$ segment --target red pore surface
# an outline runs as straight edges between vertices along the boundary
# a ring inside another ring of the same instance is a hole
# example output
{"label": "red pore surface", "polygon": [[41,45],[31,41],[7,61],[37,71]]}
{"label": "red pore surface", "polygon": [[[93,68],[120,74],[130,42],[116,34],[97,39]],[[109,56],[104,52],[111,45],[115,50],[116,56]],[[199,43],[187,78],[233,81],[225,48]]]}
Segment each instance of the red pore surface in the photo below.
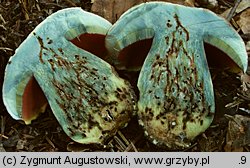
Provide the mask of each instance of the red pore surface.
{"label": "red pore surface", "polygon": [[90,34],[86,33],[81,35],[80,36],[75,38],[71,40],[72,43],[78,47],[83,49],[103,59],[107,56],[107,51],[105,47],[105,35],[97,34]]}
{"label": "red pore surface", "polygon": [[142,66],[145,59],[151,47],[153,39],[151,37],[150,39],[146,39],[138,41],[128,46],[121,50],[118,56],[119,61],[127,68],[130,69],[136,69]]}
{"label": "red pore surface", "polygon": [[22,118],[23,120],[28,122],[37,117],[39,113],[43,112],[44,108],[46,107],[47,101],[47,100],[43,92],[34,77],[31,77],[31,78],[25,88],[22,98]]}

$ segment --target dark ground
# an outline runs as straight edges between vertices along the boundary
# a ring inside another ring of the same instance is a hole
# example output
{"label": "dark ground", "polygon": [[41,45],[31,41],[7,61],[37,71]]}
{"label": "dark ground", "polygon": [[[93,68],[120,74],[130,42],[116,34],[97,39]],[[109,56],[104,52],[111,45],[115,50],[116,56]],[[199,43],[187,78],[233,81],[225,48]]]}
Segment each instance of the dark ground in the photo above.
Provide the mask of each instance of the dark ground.
{"label": "dark ground", "polygon": [[[7,112],[3,104],[1,98],[0,105],[0,151],[91,151],[170,151],[170,149],[165,149],[151,144],[143,135],[143,130],[138,126],[136,118],[132,119],[127,128],[122,129],[107,145],[105,149],[92,145],[82,145],[74,143],[65,134],[49,109],[30,125],[26,126],[22,122],[13,120]],[[244,108],[249,109],[249,104],[250,100],[246,94],[242,92],[241,83],[238,76],[226,71],[220,71],[216,69],[211,69],[216,97],[216,115],[213,123],[207,131],[196,139],[191,147],[184,151],[250,151],[250,113],[240,110],[240,108]],[[19,45],[34,28],[51,13],[66,7],[79,6],[90,12],[91,5],[90,0],[84,0],[79,3],[75,3],[71,0],[60,1],[48,0],[42,0],[38,2],[34,0],[0,0],[0,86],[2,86],[4,71],[5,66],[10,56],[13,55],[15,50]],[[212,10],[217,12],[221,12],[231,6],[233,6],[232,0],[220,1],[220,7]],[[239,114],[243,116],[236,119],[235,114]]]}

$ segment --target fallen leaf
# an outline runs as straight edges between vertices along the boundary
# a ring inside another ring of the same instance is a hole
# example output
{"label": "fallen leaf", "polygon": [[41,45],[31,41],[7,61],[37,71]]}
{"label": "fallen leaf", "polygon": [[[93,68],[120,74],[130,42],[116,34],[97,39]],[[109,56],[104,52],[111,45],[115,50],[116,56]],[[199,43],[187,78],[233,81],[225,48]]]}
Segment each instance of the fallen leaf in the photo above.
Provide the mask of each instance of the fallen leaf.
{"label": "fallen leaf", "polygon": [[238,21],[237,22],[241,29],[244,34],[250,33],[250,8],[248,9],[247,9],[240,14],[240,17]]}
{"label": "fallen leaf", "polygon": [[226,137],[226,144],[224,148],[225,151],[228,152],[230,151],[237,152],[241,151],[242,153],[244,145],[246,145],[250,143],[250,118],[245,116],[240,115],[230,116],[227,115],[226,117],[229,118],[228,129]]}
{"label": "fallen leaf", "polygon": [[239,13],[250,7],[250,3],[249,0],[242,0],[238,7],[237,8],[236,12]]}
{"label": "fallen leaf", "polygon": [[[238,6],[235,12],[234,16],[240,13],[250,7],[250,5],[249,0],[242,0]],[[228,9],[221,14],[220,15],[225,18],[226,18],[229,13],[233,7],[232,7]]]}
{"label": "fallen leaf", "polygon": [[[133,6],[140,4],[144,2],[157,1],[155,0],[92,0],[93,4],[91,10],[91,11],[96,14],[103,17],[112,23],[115,23],[123,13]],[[162,1],[169,2],[177,4],[180,4],[188,6],[194,6],[194,1],[196,0],[164,0]]]}
{"label": "fallen leaf", "polygon": [[241,75],[241,78],[243,90],[245,92],[249,90],[250,86],[250,76],[246,73],[245,73]]}

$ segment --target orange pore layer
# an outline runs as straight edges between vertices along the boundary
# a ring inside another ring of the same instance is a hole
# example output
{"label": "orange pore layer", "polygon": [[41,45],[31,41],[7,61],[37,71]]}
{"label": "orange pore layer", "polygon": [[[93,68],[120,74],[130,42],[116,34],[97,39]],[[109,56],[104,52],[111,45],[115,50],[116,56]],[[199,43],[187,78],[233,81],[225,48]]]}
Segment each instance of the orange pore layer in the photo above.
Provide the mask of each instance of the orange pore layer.
{"label": "orange pore layer", "polygon": [[121,50],[121,51],[118,56],[119,61],[124,65],[126,66],[124,67],[131,68],[140,67],[142,66],[145,59],[151,47],[153,39],[151,37],[150,39],[146,39],[138,41],[128,46]]}
{"label": "orange pore layer", "polygon": [[105,58],[106,54],[107,56],[107,51],[105,47],[105,35],[97,34],[90,34],[86,33],[81,35],[80,36],[75,38],[71,40],[70,41],[75,45],[78,47],[83,49],[101,58]]}
{"label": "orange pore layer", "polygon": [[42,90],[37,82],[34,77],[31,77],[31,78],[25,88],[22,98],[22,116],[23,120],[28,122],[33,119],[37,117],[39,113],[43,112],[42,108],[43,109],[46,106],[47,102],[47,100]]}
{"label": "orange pore layer", "polygon": [[225,53],[217,48],[207,43],[204,44],[204,45],[206,56],[208,63],[209,67],[212,68],[220,69],[224,70],[225,69],[229,69],[233,72],[238,73],[239,70],[240,72],[240,69],[238,65]]}

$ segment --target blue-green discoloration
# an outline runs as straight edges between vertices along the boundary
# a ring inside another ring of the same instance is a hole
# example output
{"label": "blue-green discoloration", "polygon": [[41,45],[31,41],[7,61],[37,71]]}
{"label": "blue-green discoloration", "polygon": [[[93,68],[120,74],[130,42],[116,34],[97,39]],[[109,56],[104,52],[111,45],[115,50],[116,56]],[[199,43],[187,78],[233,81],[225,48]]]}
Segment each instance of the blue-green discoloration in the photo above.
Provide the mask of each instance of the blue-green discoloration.
{"label": "blue-green discoloration", "polygon": [[[163,144],[173,148],[178,146],[187,147],[194,138],[208,128],[212,121],[215,110],[213,87],[211,78],[204,50],[204,41],[217,47],[229,55],[232,60],[244,71],[247,69],[247,56],[244,43],[240,37],[227,22],[213,13],[203,9],[193,8],[167,3],[160,2],[144,3],[125,12],[121,17],[112,27],[109,31],[106,38],[106,45],[112,55],[113,61],[112,63],[118,67],[125,68],[123,62],[119,61],[119,52],[129,45],[134,43],[139,40],[154,38],[149,52],[146,57],[141,69],[137,85],[138,86],[140,95],[138,105],[138,110],[139,122],[145,129],[146,133],[153,142]],[[136,55],[132,56],[127,56],[130,62],[136,59]]]}

